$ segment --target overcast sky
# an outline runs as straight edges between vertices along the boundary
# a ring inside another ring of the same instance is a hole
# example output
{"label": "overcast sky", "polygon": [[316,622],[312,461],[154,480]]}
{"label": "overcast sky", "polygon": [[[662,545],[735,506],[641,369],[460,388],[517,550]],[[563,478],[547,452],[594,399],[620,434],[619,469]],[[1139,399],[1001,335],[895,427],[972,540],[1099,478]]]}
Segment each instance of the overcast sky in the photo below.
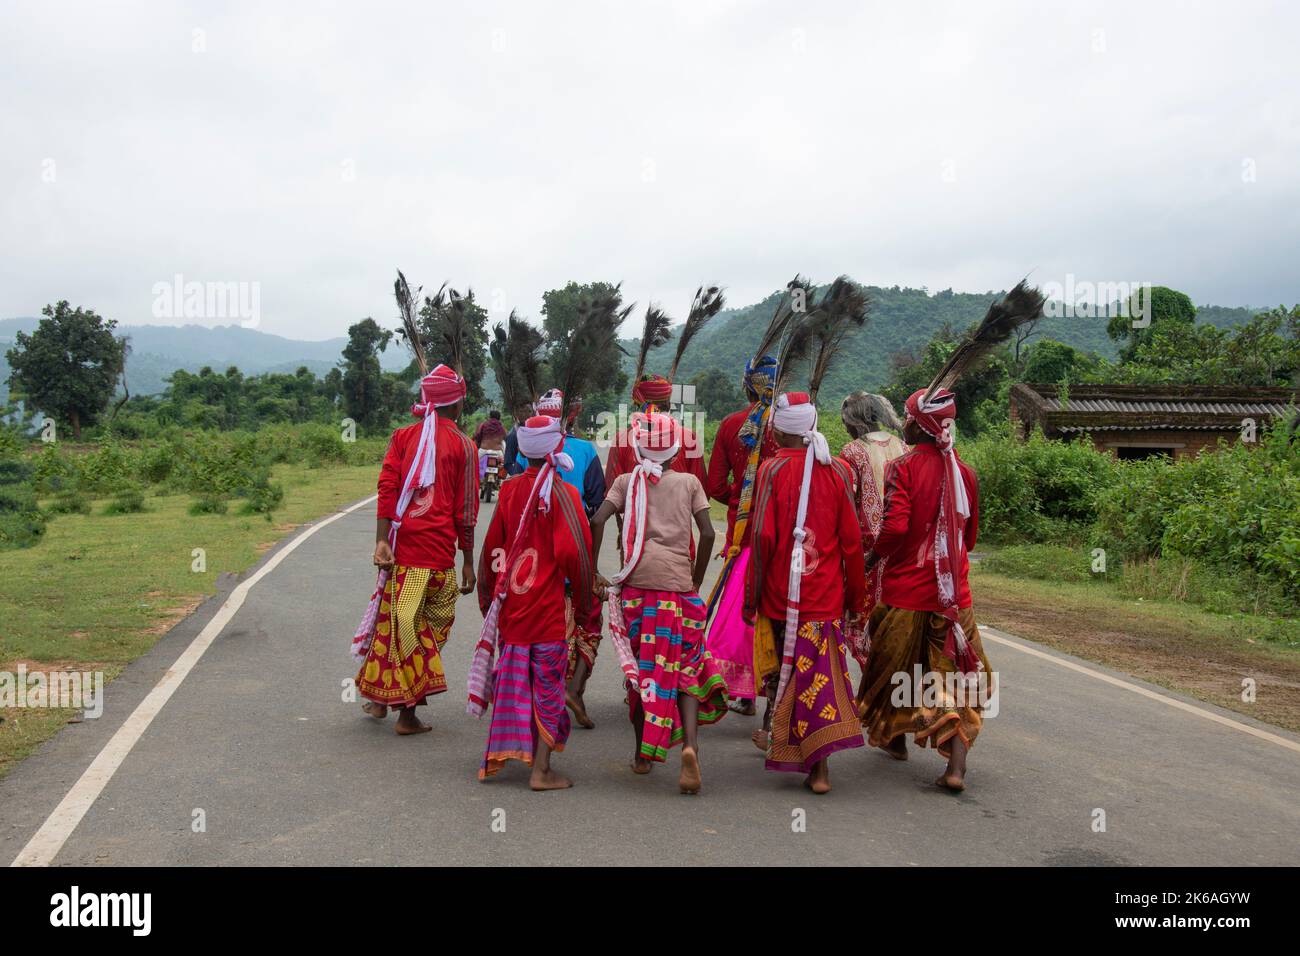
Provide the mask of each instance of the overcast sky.
{"label": "overcast sky", "polygon": [[1199,305],[1300,303],[1300,5],[1280,3],[863,3],[859,2],[437,3],[4,3],[0,24],[0,316],[32,315],[62,297],[128,324],[185,321],[154,315],[156,282],[257,282],[261,330],[298,338],[328,338],[367,314],[391,323],[394,268],[427,286],[472,286],[497,318],[512,307],[536,319],[542,292],[570,280],[621,279],[629,299],[659,301],[680,320],[699,281],[723,283],[734,306],[757,301],[799,271],[822,283],[844,272],[865,283],[985,292],[1017,281],[1149,281],[1186,290]]}

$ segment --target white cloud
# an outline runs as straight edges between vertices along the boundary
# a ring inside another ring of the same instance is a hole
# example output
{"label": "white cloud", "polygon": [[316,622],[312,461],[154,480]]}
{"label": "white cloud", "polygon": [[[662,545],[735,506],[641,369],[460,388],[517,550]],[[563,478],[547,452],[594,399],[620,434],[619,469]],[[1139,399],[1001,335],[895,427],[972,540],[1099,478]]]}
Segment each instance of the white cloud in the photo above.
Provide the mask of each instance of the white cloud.
{"label": "white cloud", "polygon": [[391,320],[391,279],[396,266],[430,287],[448,279],[535,317],[543,291],[572,279],[623,279],[630,298],[659,301],[680,317],[698,281],[723,282],[736,305],[759,299],[800,270],[822,282],[844,271],[864,281],[983,291],[1022,276],[1147,280],[1181,287],[1199,302],[1266,304],[1300,300],[1293,264],[1300,253],[1300,81],[1291,45],[1300,14],[1285,4],[898,4],[676,3],[639,5],[502,3],[471,6],[342,3],[287,6],[27,4],[0,12],[0,125],[7,133],[0,161],[0,315],[35,314],[46,302],[65,297],[128,323],[149,321],[150,288],[162,278],[261,282],[263,330],[296,337],[328,338],[365,314]]}

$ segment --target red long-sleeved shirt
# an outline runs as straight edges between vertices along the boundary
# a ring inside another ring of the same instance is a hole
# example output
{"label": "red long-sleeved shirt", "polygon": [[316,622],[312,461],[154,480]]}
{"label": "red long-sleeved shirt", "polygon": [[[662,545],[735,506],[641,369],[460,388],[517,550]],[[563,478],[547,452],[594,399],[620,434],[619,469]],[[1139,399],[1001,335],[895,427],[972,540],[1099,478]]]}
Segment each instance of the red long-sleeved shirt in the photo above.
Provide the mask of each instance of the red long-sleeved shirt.
{"label": "red long-sleeved shirt", "polygon": [[[919,443],[908,453],[888,463],[885,473],[884,517],[872,550],[888,561],[882,580],[882,602],[890,606],[909,610],[940,611],[933,544],[945,457],[933,443]],[[973,470],[958,459],[972,511],[962,532],[965,547],[953,569],[956,603],[959,608],[971,607],[968,551],[975,546],[978,529],[978,480]]]}
{"label": "red long-sleeved shirt", "polygon": [[[854,506],[851,469],[840,458],[833,458],[830,465],[814,463],[805,520],[805,569],[800,584],[800,617],[804,620],[839,619],[846,612],[861,613],[865,607],[865,570],[860,531]],[[746,608],[756,608],[762,615],[782,622],[786,616],[790,563],[806,448],[779,449],[774,457],[759,466],[751,516],[753,550],[747,576]]]}
{"label": "red long-sleeved shirt", "polygon": [[[704,450],[697,437],[692,431],[683,427],[681,447],[670,464],[671,470],[692,474],[706,487],[707,478],[704,465]],[[631,447],[630,429],[619,435],[609,450],[605,472],[605,488],[612,487],[614,480],[620,475],[634,470],[637,464],[635,454]]]}
{"label": "red long-sleeved shirt", "polygon": [[[740,431],[753,407],[749,407],[730,414],[722,420],[716,434],[709,464],[705,486],[709,497],[728,506],[727,534],[724,547],[730,546],[750,450],[740,441]],[[773,456],[777,449],[769,428],[765,429],[760,446],[760,462]],[[741,545],[749,544],[752,533],[752,521],[746,528]]]}
{"label": "red long-sleeved shirt", "polygon": [[[534,515],[514,567],[509,570],[510,586],[501,608],[498,625],[501,642],[508,644],[533,644],[566,639],[565,580],[571,582],[575,619],[589,621],[593,608],[592,591],[591,535],[579,491],[557,477],[553,483],[551,510]],[[481,611],[486,614],[496,591],[499,575],[506,572],[505,563],[522,514],[540,470],[530,467],[523,474],[507,479],[501,486],[498,502],[483,545],[478,572],[478,595]]]}
{"label": "red long-sleeved shirt", "polygon": [[[434,483],[432,489],[416,492],[409,504],[397,537],[395,556],[396,563],[407,566],[443,570],[453,567],[456,549],[472,550],[478,510],[478,466],[477,449],[450,418],[439,417],[435,432],[436,454]],[[393,432],[378,480],[377,516],[381,519],[397,520],[396,508],[405,478],[413,463],[418,447],[422,423],[416,423]]]}

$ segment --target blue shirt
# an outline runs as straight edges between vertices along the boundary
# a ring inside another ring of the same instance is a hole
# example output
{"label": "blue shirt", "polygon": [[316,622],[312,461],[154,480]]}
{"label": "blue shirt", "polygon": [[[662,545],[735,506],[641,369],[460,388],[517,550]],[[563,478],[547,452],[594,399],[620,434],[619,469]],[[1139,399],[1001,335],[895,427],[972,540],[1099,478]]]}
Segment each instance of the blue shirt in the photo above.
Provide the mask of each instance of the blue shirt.
{"label": "blue shirt", "polygon": [[[570,435],[565,436],[563,451],[573,459],[574,465],[572,470],[559,470],[561,478],[581,493],[588,518],[592,515],[604,500],[606,490],[603,471],[596,448],[592,442]],[[525,470],[528,466],[528,460],[520,453],[515,460]]]}

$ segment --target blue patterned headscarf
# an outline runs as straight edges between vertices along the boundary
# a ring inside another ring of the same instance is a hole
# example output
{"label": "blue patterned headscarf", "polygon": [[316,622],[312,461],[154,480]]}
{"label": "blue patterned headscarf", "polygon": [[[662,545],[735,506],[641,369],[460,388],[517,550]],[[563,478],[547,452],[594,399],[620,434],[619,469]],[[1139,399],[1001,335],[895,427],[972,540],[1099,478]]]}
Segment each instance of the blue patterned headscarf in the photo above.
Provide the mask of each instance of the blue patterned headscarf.
{"label": "blue patterned headscarf", "polygon": [[740,440],[745,447],[752,450],[756,447],[760,438],[765,417],[775,398],[775,386],[779,371],[779,364],[776,358],[769,355],[764,356],[746,364],[744,379],[744,389],[753,406],[739,434]]}

